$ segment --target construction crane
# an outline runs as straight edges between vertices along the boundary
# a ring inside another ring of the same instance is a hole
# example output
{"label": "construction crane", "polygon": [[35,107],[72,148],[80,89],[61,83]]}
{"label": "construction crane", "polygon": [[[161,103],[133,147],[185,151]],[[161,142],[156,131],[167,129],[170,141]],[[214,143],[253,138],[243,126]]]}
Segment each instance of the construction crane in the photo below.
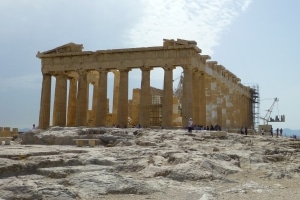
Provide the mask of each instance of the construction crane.
{"label": "construction crane", "polygon": [[280,120],[277,114],[275,117],[275,119],[274,119],[270,117],[274,107],[277,102],[279,102],[279,98],[275,97],[273,102],[269,109],[266,110],[267,112],[265,116],[260,118],[263,120],[264,124],[264,125],[268,125],[268,122],[285,122],[285,115],[281,115],[280,118]]}

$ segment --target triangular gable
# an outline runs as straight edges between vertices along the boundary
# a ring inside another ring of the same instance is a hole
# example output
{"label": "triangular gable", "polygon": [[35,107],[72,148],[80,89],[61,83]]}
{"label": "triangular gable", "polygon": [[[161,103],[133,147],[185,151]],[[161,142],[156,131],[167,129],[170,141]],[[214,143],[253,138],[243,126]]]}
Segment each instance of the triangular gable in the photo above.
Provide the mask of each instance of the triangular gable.
{"label": "triangular gable", "polygon": [[50,50],[44,52],[38,53],[40,55],[57,54],[63,53],[76,52],[82,52],[83,46],[82,44],[68,43],[67,44],[60,46]]}

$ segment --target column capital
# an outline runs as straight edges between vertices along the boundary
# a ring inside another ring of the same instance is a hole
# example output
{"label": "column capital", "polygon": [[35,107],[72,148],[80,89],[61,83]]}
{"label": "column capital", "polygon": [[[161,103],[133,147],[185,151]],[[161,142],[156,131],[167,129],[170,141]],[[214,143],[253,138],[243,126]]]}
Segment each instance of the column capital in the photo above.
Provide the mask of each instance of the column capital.
{"label": "column capital", "polygon": [[154,68],[153,67],[147,66],[144,66],[140,67],[140,70],[143,71],[150,71]]}
{"label": "column capital", "polygon": [[87,75],[89,72],[89,70],[76,70],[76,72],[80,75]]}
{"label": "column capital", "polygon": [[119,72],[128,72],[132,70],[130,68],[126,68],[124,69],[118,69]]}
{"label": "column capital", "polygon": [[96,72],[97,70],[100,74],[100,72],[103,73],[101,72],[108,73],[109,71],[109,70],[105,68],[100,68],[102,67],[96,69]]}
{"label": "column capital", "polygon": [[208,55],[200,55],[200,61],[203,63],[201,64],[205,64],[207,60],[211,59],[212,58]]}
{"label": "column capital", "polygon": [[186,65],[182,66],[182,67],[184,71],[187,70],[191,71],[192,72],[197,72],[198,70],[198,68],[196,67],[191,66],[193,65]]}
{"label": "column capital", "polygon": [[174,65],[165,64],[162,68],[166,71],[172,70],[176,68]]}
{"label": "column capital", "polygon": [[217,65],[218,64],[217,61],[210,61],[206,62],[209,68],[213,69],[214,65]]}
{"label": "column capital", "polygon": [[52,75],[52,76],[59,77],[63,76],[67,77],[68,75],[66,72],[62,71],[55,71]]}

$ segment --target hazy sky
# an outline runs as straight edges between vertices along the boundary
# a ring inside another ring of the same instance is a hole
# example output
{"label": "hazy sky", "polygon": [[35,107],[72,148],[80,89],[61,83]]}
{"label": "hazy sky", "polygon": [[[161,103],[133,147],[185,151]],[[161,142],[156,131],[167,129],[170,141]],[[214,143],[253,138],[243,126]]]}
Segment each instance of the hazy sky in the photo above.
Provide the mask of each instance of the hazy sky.
{"label": "hazy sky", "polygon": [[[38,51],[46,51],[70,42],[83,44],[85,52],[106,49],[154,46],[161,46],[164,38],[171,39],[178,38],[197,41],[198,47],[202,49],[203,53],[211,56],[211,60],[216,61],[241,78],[242,83],[248,85],[259,84],[261,98],[260,109],[261,116],[265,115],[267,110],[271,105],[275,97],[279,97],[279,102],[274,108],[272,116],[286,114],[286,123],[273,123],[274,127],[300,129],[299,115],[300,107],[299,101],[300,71],[300,52],[297,47],[300,43],[300,29],[298,20],[300,19],[300,1],[292,0],[148,0],[53,0],[49,1],[39,0],[0,0],[0,126],[7,126],[21,128],[30,128],[33,123],[38,124],[42,77],[40,60],[35,56]],[[156,70],[151,72],[151,86],[162,88],[163,70]],[[130,80],[129,84],[131,88],[140,86],[140,77],[133,74],[140,74],[139,70],[135,70],[130,73]],[[181,71],[177,69],[174,73],[174,78],[178,77]],[[109,80],[113,79],[109,74]]]}

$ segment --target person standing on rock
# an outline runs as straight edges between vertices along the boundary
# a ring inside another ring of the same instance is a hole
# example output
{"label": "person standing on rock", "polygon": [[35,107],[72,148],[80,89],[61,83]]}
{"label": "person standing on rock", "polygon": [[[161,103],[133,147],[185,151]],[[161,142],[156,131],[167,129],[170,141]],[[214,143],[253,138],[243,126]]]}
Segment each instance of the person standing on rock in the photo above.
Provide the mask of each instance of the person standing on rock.
{"label": "person standing on rock", "polygon": [[273,128],[271,127],[270,131],[272,138],[273,136]]}
{"label": "person standing on rock", "polygon": [[192,133],[193,122],[191,117],[188,122],[188,132],[191,133]]}

